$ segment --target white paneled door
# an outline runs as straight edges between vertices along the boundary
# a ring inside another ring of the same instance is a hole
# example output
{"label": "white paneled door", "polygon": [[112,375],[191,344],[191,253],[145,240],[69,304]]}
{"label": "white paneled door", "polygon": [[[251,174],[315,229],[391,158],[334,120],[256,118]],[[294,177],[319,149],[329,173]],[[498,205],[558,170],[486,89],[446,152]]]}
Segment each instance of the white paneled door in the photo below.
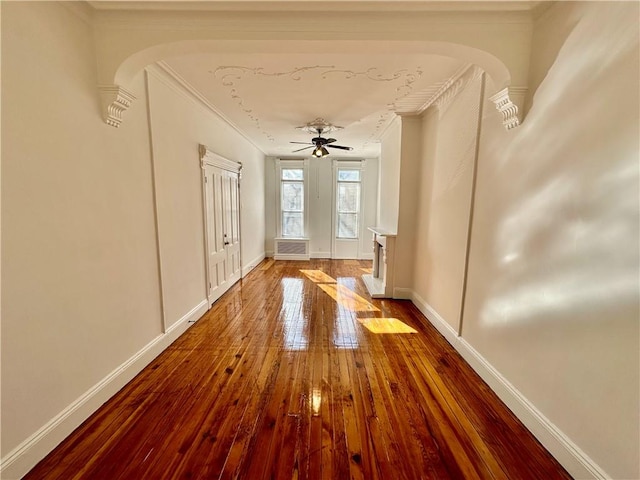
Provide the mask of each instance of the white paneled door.
{"label": "white paneled door", "polygon": [[213,303],[241,277],[240,232],[239,167],[234,171],[204,162],[203,166],[204,176],[206,240],[207,248],[208,290],[209,304]]}

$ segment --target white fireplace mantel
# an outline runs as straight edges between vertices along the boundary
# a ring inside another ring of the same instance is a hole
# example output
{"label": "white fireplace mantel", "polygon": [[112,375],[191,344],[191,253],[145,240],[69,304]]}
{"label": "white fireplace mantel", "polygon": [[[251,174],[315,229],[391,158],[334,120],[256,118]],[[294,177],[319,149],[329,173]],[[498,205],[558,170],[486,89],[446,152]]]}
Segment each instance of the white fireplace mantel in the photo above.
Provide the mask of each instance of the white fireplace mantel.
{"label": "white fireplace mantel", "polygon": [[378,227],[370,227],[368,228],[373,234],[373,249],[374,253],[373,268],[372,274],[366,274],[362,276],[364,282],[371,297],[374,298],[392,298],[393,294],[394,262],[396,233],[391,232]]}

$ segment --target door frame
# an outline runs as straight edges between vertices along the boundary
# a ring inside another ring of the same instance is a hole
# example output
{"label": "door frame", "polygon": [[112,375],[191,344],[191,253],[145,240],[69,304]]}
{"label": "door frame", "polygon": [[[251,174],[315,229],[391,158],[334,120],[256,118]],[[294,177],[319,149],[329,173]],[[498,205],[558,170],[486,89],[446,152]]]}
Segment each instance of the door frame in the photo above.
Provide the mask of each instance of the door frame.
{"label": "door frame", "polygon": [[356,256],[358,259],[362,257],[361,244],[364,232],[364,216],[365,194],[365,173],[366,159],[356,160],[348,159],[350,160],[332,159],[332,207],[331,220],[332,224],[331,231],[331,259],[344,259],[344,256],[338,256],[336,239],[337,229],[337,176],[339,168],[358,170],[360,171],[360,193],[358,219],[358,238],[353,241],[357,242],[356,251]]}
{"label": "door frame", "polygon": [[206,172],[206,166],[212,166],[234,173],[238,174],[238,230],[240,246],[239,257],[240,255],[240,269],[242,272],[242,242],[241,223],[242,213],[241,211],[242,203],[240,195],[241,193],[242,163],[230,160],[214,152],[204,145],[199,143],[199,157],[201,172],[201,189],[203,220],[204,249],[205,269],[205,288],[209,309],[213,303],[211,299],[212,283],[210,271],[210,264],[209,253],[210,249],[209,228],[209,221],[207,213]]}

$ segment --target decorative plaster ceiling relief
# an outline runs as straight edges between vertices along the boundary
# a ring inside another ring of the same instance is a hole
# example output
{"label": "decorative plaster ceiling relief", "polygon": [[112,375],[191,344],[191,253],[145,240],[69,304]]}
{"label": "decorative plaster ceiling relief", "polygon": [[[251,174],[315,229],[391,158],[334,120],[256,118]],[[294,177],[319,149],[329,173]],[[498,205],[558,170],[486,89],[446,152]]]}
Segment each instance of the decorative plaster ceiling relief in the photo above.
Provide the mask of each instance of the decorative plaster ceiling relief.
{"label": "decorative plaster ceiling relief", "polygon": [[345,152],[344,156],[358,157],[377,156],[379,151],[378,139],[395,114],[410,110],[417,111],[428,97],[465,65],[451,58],[422,54],[395,55],[373,54],[363,55],[341,54],[324,54],[312,55],[314,63],[309,63],[309,54],[269,55],[245,54],[198,54],[166,60],[168,66],[200,93],[240,130],[245,132],[266,154],[280,156],[293,154],[289,141],[309,141],[309,134],[294,128],[318,117],[345,128],[335,135],[342,144],[353,146],[354,152]]}

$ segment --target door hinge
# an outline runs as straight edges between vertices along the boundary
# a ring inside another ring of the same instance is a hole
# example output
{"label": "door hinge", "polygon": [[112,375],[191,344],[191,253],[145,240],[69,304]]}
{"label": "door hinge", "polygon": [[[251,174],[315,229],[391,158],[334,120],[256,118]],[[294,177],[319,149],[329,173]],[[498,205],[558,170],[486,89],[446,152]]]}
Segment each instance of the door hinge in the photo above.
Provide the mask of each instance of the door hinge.
{"label": "door hinge", "polygon": [[209,283],[209,289],[213,288],[212,287],[212,285],[210,281]]}
{"label": "door hinge", "polygon": [[208,183],[208,178],[206,176],[204,177],[205,183]]}

